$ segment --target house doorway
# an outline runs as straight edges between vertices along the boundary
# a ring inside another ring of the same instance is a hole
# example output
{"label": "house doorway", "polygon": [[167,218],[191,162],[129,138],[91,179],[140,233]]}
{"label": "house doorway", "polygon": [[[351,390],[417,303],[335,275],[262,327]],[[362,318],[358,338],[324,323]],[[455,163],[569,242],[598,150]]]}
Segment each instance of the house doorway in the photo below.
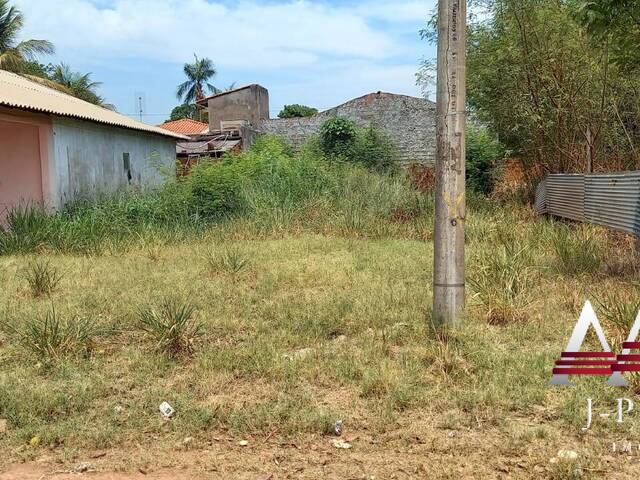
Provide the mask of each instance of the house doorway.
{"label": "house doorway", "polygon": [[40,153],[39,126],[26,123],[17,123],[0,120],[0,222],[4,221],[8,212],[14,208],[35,205],[41,206],[43,202],[42,175]]}

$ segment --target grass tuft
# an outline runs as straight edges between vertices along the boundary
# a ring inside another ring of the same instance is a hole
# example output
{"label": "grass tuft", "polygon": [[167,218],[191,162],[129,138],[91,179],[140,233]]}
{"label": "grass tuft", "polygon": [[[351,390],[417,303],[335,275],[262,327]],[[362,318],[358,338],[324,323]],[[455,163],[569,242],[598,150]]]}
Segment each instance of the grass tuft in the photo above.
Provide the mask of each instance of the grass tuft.
{"label": "grass tuft", "polygon": [[564,226],[557,229],[553,237],[553,246],[556,254],[557,264],[557,268],[559,272],[569,276],[576,276],[582,274],[587,274],[596,273],[600,268],[602,261],[601,251],[594,235],[587,228],[579,228],[572,232],[568,227]]}
{"label": "grass tuft", "polygon": [[52,266],[49,261],[41,260],[36,260],[29,263],[24,272],[24,277],[27,282],[34,297],[40,297],[45,295],[49,295],[56,289],[62,278],[62,276],[55,267]]}
{"label": "grass tuft", "polygon": [[206,256],[207,266],[212,273],[225,273],[233,275],[239,274],[248,269],[250,265],[250,257],[244,252],[238,248],[229,247],[220,252],[209,251]]}
{"label": "grass tuft", "polygon": [[44,363],[49,363],[68,357],[81,355],[86,357],[90,355],[94,347],[94,337],[100,334],[100,330],[94,322],[88,319],[75,317],[71,319],[66,319],[60,316],[53,307],[41,318],[34,318],[27,321],[22,328],[13,326],[6,321],[2,328],[20,346],[32,354],[40,361]]}
{"label": "grass tuft", "polygon": [[475,297],[486,309],[486,318],[489,324],[504,324],[525,319],[526,309],[531,304],[531,290],[534,284],[532,276],[531,259],[527,246],[514,242],[502,245],[496,251],[486,250],[482,252],[476,275],[470,278],[469,282],[475,292]]}
{"label": "grass tuft", "polygon": [[175,359],[193,354],[195,341],[202,333],[202,325],[192,319],[196,308],[189,303],[181,302],[175,299],[170,299],[162,302],[159,309],[147,308],[139,311],[140,328],[154,340],[156,350],[165,354],[171,358]]}
{"label": "grass tuft", "polygon": [[628,295],[621,291],[613,291],[599,297],[595,297],[595,301],[597,305],[597,313],[605,329],[612,332],[614,336],[610,338],[614,348],[620,347],[622,342],[626,339],[630,329],[640,311],[640,299],[635,295]]}

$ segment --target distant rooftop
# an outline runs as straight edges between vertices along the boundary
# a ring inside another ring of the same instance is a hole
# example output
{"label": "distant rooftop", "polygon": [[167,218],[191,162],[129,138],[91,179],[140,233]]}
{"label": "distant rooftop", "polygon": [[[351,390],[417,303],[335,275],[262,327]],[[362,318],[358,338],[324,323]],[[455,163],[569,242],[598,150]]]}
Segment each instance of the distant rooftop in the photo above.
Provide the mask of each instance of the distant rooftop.
{"label": "distant rooftop", "polygon": [[209,124],[190,119],[185,118],[177,120],[165,122],[157,127],[177,133],[185,135],[194,135],[205,134],[209,132]]}
{"label": "distant rooftop", "polygon": [[212,98],[223,96],[228,94],[237,92],[246,89],[256,86],[259,87],[261,86],[257,84],[250,84],[244,86],[229,90],[217,93],[204,98],[199,99],[196,103],[199,105],[206,105],[208,100]]}

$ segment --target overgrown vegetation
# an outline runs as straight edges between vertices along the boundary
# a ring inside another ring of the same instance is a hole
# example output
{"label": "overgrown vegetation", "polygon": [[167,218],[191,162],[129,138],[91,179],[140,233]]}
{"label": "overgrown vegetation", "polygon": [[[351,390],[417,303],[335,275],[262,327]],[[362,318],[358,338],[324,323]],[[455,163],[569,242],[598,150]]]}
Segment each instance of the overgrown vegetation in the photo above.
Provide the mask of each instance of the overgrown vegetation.
{"label": "overgrown vegetation", "polygon": [[[0,332],[0,419],[7,419],[8,430],[0,440],[7,448],[9,460],[39,458],[43,452],[66,460],[101,448],[114,452],[134,441],[152,456],[186,448],[184,440],[209,447],[213,437],[233,439],[224,449],[247,437],[251,445],[271,442],[316,445],[331,441],[337,420],[343,420],[349,440],[364,455],[380,437],[397,446],[455,438],[461,430],[471,443],[501,457],[525,455],[544,465],[583,423],[583,389],[548,391],[545,384],[586,297],[601,300],[608,308],[595,305],[609,334],[635,306],[634,269],[619,269],[608,275],[610,259],[631,254],[631,242],[618,242],[595,227],[560,224],[537,217],[528,206],[516,202],[503,206],[469,190],[466,226],[469,287],[467,317],[462,327],[436,335],[430,327],[433,203],[428,187],[422,193],[401,173],[379,172],[360,163],[325,156],[317,142],[296,153],[273,138],[263,138],[248,152],[196,166],[190,175],[151,192],[129,192],[92,202],[78,202],[56,216],[33,210],[14,211],[8,218],[11,227],[0,233],[0,302],[3,320]],[[56,288],[42,287],[47,299],[25,295],[25,273],[34,261],[42,262],[43,278],[64,271],[64,282]],[[162,420],[157,405],[166,400],[178,411],[170,420]],[[590,395],[603,404],[613,393],[596,383]],[[598,425],[596,438],[609,440],[619,433]],[[606,293],[619,290],[620,308]],[[523,419],[516,433],[510,418]]]}
{"label": "overgrown vegetation", "polygon": [[485,195],[489,195],[492,191],[497,177],[500,173],[500,167],[507,154],[505,147],[495,138],[490,133],[486,128],[478,128],[468,123],[466,133],[466,181],[467,187],[478,193]]}
{"label": "overgrown vegetation", "polygon": [[496,250],[488,250],[482,253],[480,258],[476,276],[470,279],[470,284],[480,302],[486,309],[485,315],[489,324],[502,324],[527,319],[526,310],[532,300],[532,292],[534,284],[531,254],[527,245],[510,242],[499,246]]}
{"label": "overgrown vegetation", "polygon": [[591,229],[582,227],[572,231],[567,226],[560,226],[555,233],[553,240],[553,244],[557,258],[557,267],[559,272],[568,275],[575,275],[593,273],[598,271],[602,262],[602,258],[598,241]]}
{"label": "overgrown vegetation", "polygon": [[340,161],[345,161],[363,165],[370,169],[381,172],[393,170],[397,165],[397,153],[389,139],[372,124],[365,129],[360,128],[351,120],[341,117],[335,117],[327,120],[320,127],[319,143],[321,149],[327,158]]}
{"label": "overgrown vegetation", "polygon": [[[635,100],[640,84],[637,76],[639,35],[636,15],[638,2],[590,1],[557,2],[549,0],[491,0],[477,5],[482,13],[471,16],[468,32],[467,71],[468,102],[472,111],[525,165],[525,174],[534,178],[545,172],[584,172],[588,147],[592,149],[594,171],[632,170],[640,168],[638,119],[640,115],[640,107]],[[435,16],[422,34],[431,41],[435,41]]]}
{"label": "overgrown vegetation", "polygon": [[[311,230],[322,228],[316,216],[321,213],[346,226],[360,222],[359,216],[364,214],[388,221],[392,212],[403,209],[419,212],[430,202],[414,191],[402,176],[378,175],[369,172],[366,166],[328,160],[313,144],[297,154],[276,138],[264,137],[250,151],[226,157],[221,163],[203,162],[193,168],[189,176],[169,180],[165,186],[150,192],[125,192],[96,201],[78,201],[59,214],[51,215],[34,208],[16,209],[7,218],[8,227],[0,232],[0,253],[28,253],[46,250],[74,253],[97,253],[120,250],[137,244],[140,239],[159,236],[174,241],[203,233],[210,226],[241,217],[262,224],[264,228],[281,228],[294,223]],[[367,144],[374,153],[380,146],[373,141]],[[345,195],[352,188],[358,190]]]}

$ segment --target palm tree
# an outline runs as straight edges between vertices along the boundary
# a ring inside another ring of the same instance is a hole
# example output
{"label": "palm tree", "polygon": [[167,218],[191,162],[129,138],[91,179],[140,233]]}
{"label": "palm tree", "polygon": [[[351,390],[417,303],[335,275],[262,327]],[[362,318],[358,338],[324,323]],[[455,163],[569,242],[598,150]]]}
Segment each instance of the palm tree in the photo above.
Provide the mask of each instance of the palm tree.
{"label": "palm tree", "polygon": [[50,80],[64,87],[64,91],[78,98],[97,105],[110,109],[114,109],[113,105],[107,104],[101,96],[94,91],[103,83],[91,80],[91,73],[84,74],[72,71],[69,65],[62,63],[54,67]]}
{"label": "palm tree", "polygon": [[191,63],[184,64],[184,70],[187,80],[179,85],[176,93],[177,98],[188,104],[193,103],[198,100],[205,97],[205,88],[209,91],[213,91],[215,87],[209,82],[217,73],[212,61],[207,57],[199,59],[194,53],[195,61]]}
{"label": "palm tree", "polygon": [[9,6],[8,0],[0,0],[0,69],[7,70],[20,73],[26,62],[33,60],[40,54],[51,54],[55,51],[52,44],[45,40],[27,40],[20,42],[16,41],[24,22],[24,18],[21,12],[15,6]]}

